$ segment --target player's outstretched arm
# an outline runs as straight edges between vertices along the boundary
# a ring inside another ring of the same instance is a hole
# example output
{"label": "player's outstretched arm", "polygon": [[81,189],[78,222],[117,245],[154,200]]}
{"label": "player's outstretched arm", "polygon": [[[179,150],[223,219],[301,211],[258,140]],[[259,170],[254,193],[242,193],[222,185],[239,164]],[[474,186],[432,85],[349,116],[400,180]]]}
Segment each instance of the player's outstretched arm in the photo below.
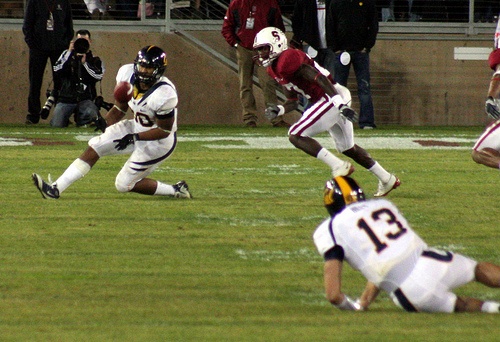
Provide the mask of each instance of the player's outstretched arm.
{"label": "player's outstretched arm", "polygon": [[370,305],[377,297],[380,292],[380,290],[376,285],[371,282],[368,281],[362,294],[360,298],[359,297],[359,302],[362,308],[362,310],[367,310]]}
{"label": "player's outstretched arm", "polygon": [[342,261],[335,259],[331,259],[324,262],[324,281],[326,297],[329,302],[336,307],[341,310],[346,310],[361,311],[362,309],[361,305],[355,301],[345,294],[341,292],[341,281],[342,265]]}
{"label": "player's outstretched arm", "polygon": [[108,111],[104,118],[106,120],[107,126],[110,126],[118,122],[124,118],[128,109],[128,104],[126,103],[121,103],[117,101],[115,101],[115,103],[113,107]]}

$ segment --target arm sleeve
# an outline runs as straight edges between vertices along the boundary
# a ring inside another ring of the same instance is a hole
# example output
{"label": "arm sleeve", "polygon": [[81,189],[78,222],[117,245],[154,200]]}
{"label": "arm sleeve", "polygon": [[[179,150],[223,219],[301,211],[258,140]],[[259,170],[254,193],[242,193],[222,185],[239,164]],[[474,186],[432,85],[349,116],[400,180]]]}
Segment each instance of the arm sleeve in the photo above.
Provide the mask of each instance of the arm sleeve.
{"label": "arm sleeve", "polygon": [[303,41],[302,33],[303,21],[303,15],[302,17],[303,10],[301,5],[301,1],[296,1],[294,8],[293,14],[291,19],[291,23],[293,35],[293,39],[299,43]]}
{"label": "arm sleeve", "polygon": [[268,20],[269,26],[273,26],[278,28],[284,32],[286,31],[279,6],[276,1],[275,3],[276,7],[271,7],[270,10]]}
{"label": "arm sleeve", "polygon": [[70,71],[70,66],[68,62],[72,55],[71,51],[65,49],[53,67],[54,72],[59,75],[62,74],[71,72]]}
{"label": "arm sleeve", "polygon": [[103,78],[104,72],[104,66],[102,62],[99,57],[92,56],[89,61],[84,64],[84,67],[89,75],[97,81],[101,80]]}
{"label": "arm sleeve", "polygon": [[299,50],[289,49],[284,52],[281,57],[278,61],[277,70],[277,74],[284,76],[285,78],[289,78],[298,71],[302,64],[303,60],[302,58],[295,56],[300,53]]}
{"label": "arm sleeve", "polygon": [[33,47],[33,34],[35,18],[33,3],[32,1],[28,1],[26,5],[26,7],[23,25],[22,29],[25,37],[25,41],[30,49]]}
{"label": "arm sleeve", "polygon": [[497,50],[494,50],[490,53],[488,61],[489,63],[490,68],[495,71],[498,64],[500,64],[500,49],[495,49]]}
{"label": "arm sleeve", "polygon": [[338,245],[335,245],[335,246],[327,251],[324,255],[324,259],[325,261],[332,260],[336,260],[343,261],[344,259],[344,251],[342,247]]}
{"label": "arm sleeve", "polygon": [[236,9],[232,9],[231,4],[228,9],[224,18],[221,33],[222,35],[230,46],[234,46],[238,41],[236,33],[238,29],[237,22],[238,16],[238,12]]}
{"label": "arm sleeve", "polygon": [[367,35],[365,45],[365,49],[366,47],[369,51],[375,44],[379,28],[378,19],[378,13],[374,2],[371,1],[367,10],[367,16],[366,20],[367,30]]}
{"label": "arm sleeve", "polygon": [[175,90],[169,85],[161,85],[152,95],[152,97],[149,101],[149,107],[155,112],[157,117],[164,118],[174,115],[174,110],[178,103],[178,98]]}

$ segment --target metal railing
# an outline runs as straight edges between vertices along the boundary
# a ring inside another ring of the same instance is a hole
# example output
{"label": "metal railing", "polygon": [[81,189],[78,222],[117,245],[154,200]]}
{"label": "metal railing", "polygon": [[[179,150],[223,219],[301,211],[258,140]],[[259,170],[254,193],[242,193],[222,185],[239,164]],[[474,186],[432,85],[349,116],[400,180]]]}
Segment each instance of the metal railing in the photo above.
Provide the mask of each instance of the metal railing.
{"label": "metal railing", "polygon": [[[105,30],[146,30],[150,31],[197,30],[220,30],[223,18],[230,0],[69,0],[72,7],[74,20],[78,24],[89,21],[96,29]],[[468,36],[491,32],[491,28],[495,25],[500,8],[500,0],[378,0],[380,19],[380,33],[399,34],[411,33],[426,34],[462,34]],[[0,5],[0,28],[7,28],[12,25],[19,25],[22,21],[26,0],[1,0]],[[293,10],[294,0],[279,0],[288,28]]]}

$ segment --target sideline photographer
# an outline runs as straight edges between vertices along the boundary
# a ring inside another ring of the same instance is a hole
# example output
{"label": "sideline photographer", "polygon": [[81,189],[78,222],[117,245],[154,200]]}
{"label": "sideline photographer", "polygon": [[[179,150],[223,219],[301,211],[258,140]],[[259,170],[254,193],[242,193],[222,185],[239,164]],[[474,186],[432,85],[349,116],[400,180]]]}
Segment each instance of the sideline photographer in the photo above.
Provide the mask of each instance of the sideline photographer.
{"label": "sideline photographer", "polygon": [[100,107],[97,106],[95,102],[97,96],[96,87],[96,83],[102,79],[105,71],[104,65],[100,58],[93,55],[90,49],[91,35],[88,30],[79,30],[76,34],[76,40],[71,42],[69,48],[62,53],[54,67],[54,72],[60,76],[62,80],[53,117],[49,124],[54,127],[67,127],[71,116],[75,113],[75,122],[77,126],[83,126],[94,122],[99,129],[99,119],[102,119],[99,112]]}

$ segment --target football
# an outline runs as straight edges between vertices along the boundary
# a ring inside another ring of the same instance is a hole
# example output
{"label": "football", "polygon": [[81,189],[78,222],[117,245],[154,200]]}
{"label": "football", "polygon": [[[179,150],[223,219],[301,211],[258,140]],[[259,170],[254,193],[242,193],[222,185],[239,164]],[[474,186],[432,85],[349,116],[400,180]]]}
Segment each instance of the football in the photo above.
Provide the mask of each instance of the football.
{"label": "football", "polygon": [[128,82],[122,81],[117,83],[114,89],[114,96],[115,100],[121,103],[126,103],[132,98],[133,94],[133,86]]}

